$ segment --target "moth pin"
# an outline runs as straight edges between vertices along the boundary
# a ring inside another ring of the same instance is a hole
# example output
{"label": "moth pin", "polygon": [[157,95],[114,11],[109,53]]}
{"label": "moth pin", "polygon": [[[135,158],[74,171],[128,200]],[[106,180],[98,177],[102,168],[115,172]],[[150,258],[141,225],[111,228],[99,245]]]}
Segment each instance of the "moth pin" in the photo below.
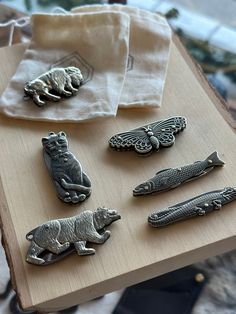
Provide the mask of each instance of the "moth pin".
{"label": "moth pin", "polygon": [[112,137],[109,141],[111,147],[117,150],[134,150],[138,153],[142,155],[148,154],[153,151],[158,151],[161,146],[168,147],[174,144],[175,140],[175,135],[181,131],[186,127],[186,118],[180,116],[176,116],[149,124],[127,132],[117,134]]}

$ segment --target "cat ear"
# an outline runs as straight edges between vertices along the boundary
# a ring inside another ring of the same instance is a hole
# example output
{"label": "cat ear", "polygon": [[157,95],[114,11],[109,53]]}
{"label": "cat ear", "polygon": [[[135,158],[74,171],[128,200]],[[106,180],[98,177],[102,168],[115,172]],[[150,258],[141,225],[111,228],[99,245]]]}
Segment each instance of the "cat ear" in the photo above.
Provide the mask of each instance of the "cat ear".
{"label": "cat ear", "polygon": [[49,136],[54,135],[56,134],[53,132],[49,132],[48,134]]}
{"label": "cat ear", "polygon": [[49,140],[47,137],[43,137],[45,138],[42,138],[42,142],[43,146],[47,144]]}
{"label": "cat ear", "polygon": [[58,136],[62,136],[66,137],[66,133],[64,131],[60,131],[58,134]]}

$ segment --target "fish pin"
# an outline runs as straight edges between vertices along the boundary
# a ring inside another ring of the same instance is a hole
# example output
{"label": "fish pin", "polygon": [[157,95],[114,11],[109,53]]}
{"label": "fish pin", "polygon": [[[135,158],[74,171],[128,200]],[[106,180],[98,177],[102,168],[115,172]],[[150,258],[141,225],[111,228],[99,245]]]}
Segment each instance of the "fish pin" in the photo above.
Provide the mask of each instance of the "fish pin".
{"label": "fish pin", "polygon": [[158,172],[157,172],[155,176],[143,183],[137,186],[133,191],[133,195],[137,196],[149,194],[156,192],[166,191],[174,188],[184,183],[189,181],[194,180],[208,173],[212,170],[217,166],[225,165],[223,161],[219,159],[217,151],[215,151],[203,161],[197,161],[191,164],[176,168],[164,169]]}
{"label": "fish pin", "polygon": [[138,128],[127,132],[117,134],[112,137],[109,141],[111,147],[117,150],[129,150],[133,149],[138,153],[144,155],[149,153],[152,151],[158,151],[161,146],[168,147],[174,144],[175,140],[174,134],[176,134],[183,130],[186,126],[186,118],[179,116],[173,117],[163,120],[158,121]]}
{"label": "fish pin", "polygon": [[219,210],[224,205],[236,199],[236,189],[232,187],[226,187],[226,188],[205,193],[183,202],[151,214],[150,214],[148,218],[148,222],[151,226],[156,228],[165,226],[174,223],[178,221],[187,219],[198,216],[203,216],[215,210]]}
{"label": "fish pin", "polygon": [[78,255],[95,255],[95,249],[86,247],[87,242],[101,244],[105,243],[110,238],[110,231],[104,228],[122,217],[118,213],[116,210],[100,207],[94,212],[87,210],[75,216],[61,219],[52,220],[44,223],[32,230],[26,235],[26,239],[31,242],[27,253],[26,260],[29,263],[37,265],[47,265],[58,261],[75,251],[77,251]]}

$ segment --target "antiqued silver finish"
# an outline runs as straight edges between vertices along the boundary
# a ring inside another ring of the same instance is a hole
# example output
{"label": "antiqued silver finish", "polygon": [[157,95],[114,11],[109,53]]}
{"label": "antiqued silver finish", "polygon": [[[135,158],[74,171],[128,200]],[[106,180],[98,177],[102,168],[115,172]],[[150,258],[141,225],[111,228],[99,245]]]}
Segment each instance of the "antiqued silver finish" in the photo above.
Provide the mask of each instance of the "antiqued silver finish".
{"label": "antiqued silver finish", "polygon": [[116,210],[105,208],[96,208],[98,209],[94,212],[87,210],[75,216],[68,218],[52,220],[44,223],[31,231],[26,236],[27,240],[31,241],[31,243],[27,253],[26,260],[29,263],[37,265],[47,265],[58,261],[67,256],[76,250],[79,255],[91,255],[95,254],[95,249],[86,247],[87,242],[102,244],[110,237],[110,231],[104,229],[104,228],[122,217],[119,214]]}
{"label": "antiqued silver finish", "polygon": [[68,143],[65,132],[62,131],[57,134],[53,132],[49,133],[48,137],[42,138],[43,152],[45,163],[49,172],[49,173],[53,180],[57,193],[58,197],[63,201],[67,203],[76,203],[84,201],[91,193],[91,182],[88,176],[83,172],[82,167],[80,163],[75,157],[68,149]]}
{"label": "antiqued silver finish", "polygon": [[[79,87],[83,81],[83,77],[81,72],[79,68],[71,66],[72,67],[60,68],[54,68],[39,76],[33,80],[26,82],[24,89],[26,95],[32,98],[34,102],[37,106],[41,107],[45,105],[45,101],[40,98],[42,96],[47,99],[53,101],[58,101],[62,98],[60,96],[62,95],[66,97],[70,97],[77,92]],[[55,91],[56,95],[53,93]]]}
{"label": "antiqued silver finish", "polygon": [[150,194],[156,192],[166,191],[174,188],[184,183],[198,178],[208,173],[212,170],[217,166],[225,165],[223,161],[219,159],[217,151],[215,151],[203,161],[197,161],[191,164],[175,168],[164,169],[156,173],[156,175],[150,179],[143,183],[137,186],[133,191],[133,195],[136,196]]}
{"label": "antiqued silver finish", "polygon": [[158,121],[138,128],[133,130],[115,135],[108,141],[111,147],[117,150],[127,150],[134,149],[137,153],[145,155],[153,151],[159,151],[160,146],[167,147],[171,146],[175,142],[175,138],[174,134],[176,134],[181,131],[186,127],[186,119],[183,117],[172,117],[167,119]]}
{"label": "antiqued silver finish", "polygon": [[148,219],[148,223],[153,227],[162,227],[176,222],[182,220],[188,219],[197,216],[202,216],[208,214],[214,210],[218,210],[224,205],[236,199],[236,189],[232,187],[226,187],[226,188],[205,193],[183,202],[151,214],[149,215]]}

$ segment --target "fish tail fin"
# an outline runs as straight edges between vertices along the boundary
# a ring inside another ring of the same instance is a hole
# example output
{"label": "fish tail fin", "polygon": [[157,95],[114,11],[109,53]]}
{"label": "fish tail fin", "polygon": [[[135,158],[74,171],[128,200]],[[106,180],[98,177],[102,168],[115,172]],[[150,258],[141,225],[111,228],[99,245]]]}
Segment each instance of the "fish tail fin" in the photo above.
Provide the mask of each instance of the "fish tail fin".
{"label": "fish tail fin", "polygon": [[217,151],[213,152],[210,156],[208,156],[206,160],[208,161],[209,165],[217,166],[221,166],[225,164],[225,162],[220,159],[218,155]]}

